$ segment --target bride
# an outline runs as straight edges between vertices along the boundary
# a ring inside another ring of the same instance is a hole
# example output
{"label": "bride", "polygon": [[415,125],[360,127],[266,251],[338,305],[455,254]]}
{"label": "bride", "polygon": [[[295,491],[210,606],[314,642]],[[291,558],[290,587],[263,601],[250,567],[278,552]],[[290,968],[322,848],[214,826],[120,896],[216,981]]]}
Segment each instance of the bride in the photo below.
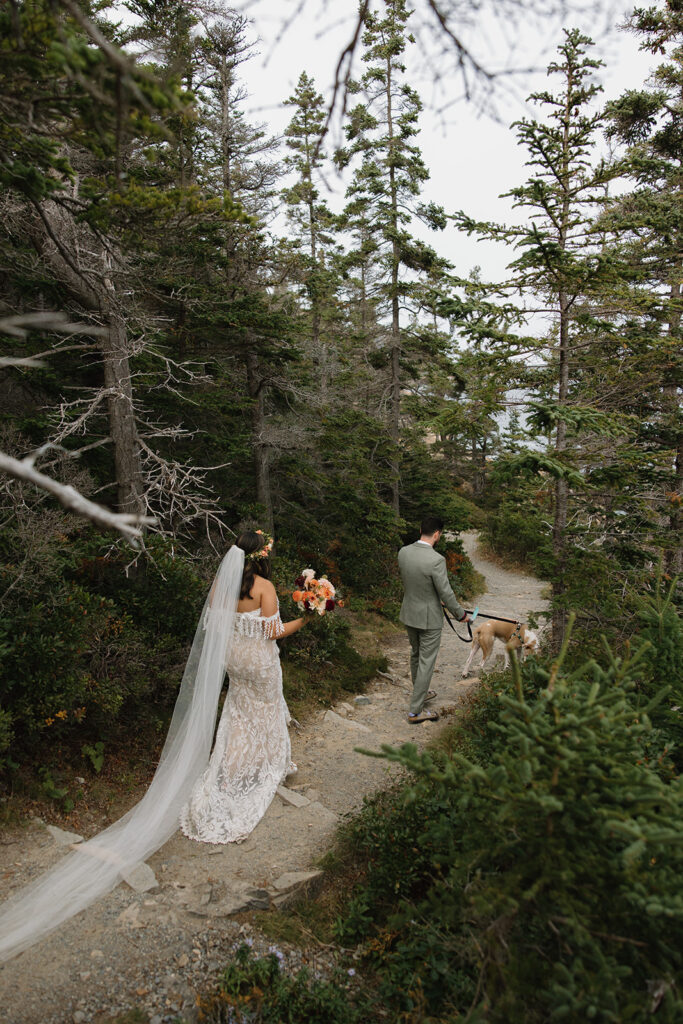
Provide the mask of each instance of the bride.
{"label": "bride", "polygon": [[[304,617],[282,624],[275,590],[269,578],[272,539],[257,531],[243,533],[222,560],[200,618],[157,769],[144,797],[125,816],[91,839],[79,845],[35,881],[18,891],[0,909],[0,961],[14,957],[116,886],[137,865],[165,843],[181,824],[184,834],[203,842],[224,843],[244,840],[263,815],[290,767],[289,716],[282,692],[282,679],[276,639],[295,633],[305,622]],[[227,667],[230,685],[217,734],[214,753],[209,761],[218,701]]]}
{"label": "bride", "polygon": [[230,683],[209,765],[195,785],[188,803],[180,813],[180,826],[185,835],[192,839],[209,843],[239,842],[246,839],[264,814],[281,782],[297,769],[290,759],[289,712],[282,693],[282,676],[276,640],[292,634],[301,628],[306,620],[298,618],[285,624],[281,622],[275,588],[271,582],[270,550],[273,541],[260,531],[242,533],[236,543],[244,553],[245,561],[235,618],[234,635],[226,666]]}

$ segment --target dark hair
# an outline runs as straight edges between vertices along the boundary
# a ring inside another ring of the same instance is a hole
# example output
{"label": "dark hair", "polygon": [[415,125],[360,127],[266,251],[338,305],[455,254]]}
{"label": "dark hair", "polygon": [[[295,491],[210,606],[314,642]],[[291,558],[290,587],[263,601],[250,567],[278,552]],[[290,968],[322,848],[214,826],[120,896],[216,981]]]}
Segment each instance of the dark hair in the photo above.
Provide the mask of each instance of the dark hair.
{"label": "dark hair", "polygon": [[240,592],[240,600],[250,596],[254,584],[255,576],[258,575],[269,580],[271,576],[271,564],[270,557],[253,558],[247,557],[264,547],[264,535],[251,530],[246,530],[239,535],[235,544],[245,552],[245,559],[242,582]]}
{"label": "dark hair", "polygon": [[423,536],[432,536],[435,532],[444,530],[444,521],[441,517],[433,515],[425,515],[422,520],[420,529]]}

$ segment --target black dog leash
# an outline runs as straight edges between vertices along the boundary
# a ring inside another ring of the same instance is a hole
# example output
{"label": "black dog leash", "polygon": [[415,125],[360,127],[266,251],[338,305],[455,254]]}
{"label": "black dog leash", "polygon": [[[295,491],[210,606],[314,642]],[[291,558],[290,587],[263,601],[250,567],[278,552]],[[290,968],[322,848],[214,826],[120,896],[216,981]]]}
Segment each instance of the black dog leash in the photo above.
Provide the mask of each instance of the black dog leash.
{"label": "black dog leash", "polygon": [[[465,610],[467,614],[472,615],[473,619],[477,617],[481,617],[509,623],[518,626],[520,625],[519,621],[501,617],[481,612],[477,608],[473,610]],[[461,641],[467,643],[473,643],[473,638],[470,620],[466,622],[469,637],[465,638],[460,635],[455,628],[444,606],[442,606],[445,619],[452,630]]]}
{"label": "black dog leash", "polygon": [[[482,612],[477,610],[477,616],[498,621],[501,621],[514,624],[518,624],[518,620],[514,620],[493,615]],[[473,614],[475,613],[468,610],[466,610],[468,614]]]}
{"label": "black dog leash", "polygon": [[[468,620],[466,623],[469,635],[469,638],[462,637],[455,628],[444,606],[443,608],[443,613],[448,624],[457,637],[463,642],[468,643],[473,643],[473,637],[470,623]],[[468,611],[467,614],[471,614]]]}

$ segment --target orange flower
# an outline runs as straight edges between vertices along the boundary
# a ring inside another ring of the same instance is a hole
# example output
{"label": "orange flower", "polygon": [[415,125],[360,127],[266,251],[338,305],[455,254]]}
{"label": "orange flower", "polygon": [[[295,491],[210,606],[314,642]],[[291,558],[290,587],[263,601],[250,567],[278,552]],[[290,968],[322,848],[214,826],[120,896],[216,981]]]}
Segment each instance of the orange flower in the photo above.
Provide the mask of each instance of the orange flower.
{"label": "orange flower", "polygon": [[296,589],[292,594],[292,598],[296,603],[304,599],[304,595],[302,591]]}

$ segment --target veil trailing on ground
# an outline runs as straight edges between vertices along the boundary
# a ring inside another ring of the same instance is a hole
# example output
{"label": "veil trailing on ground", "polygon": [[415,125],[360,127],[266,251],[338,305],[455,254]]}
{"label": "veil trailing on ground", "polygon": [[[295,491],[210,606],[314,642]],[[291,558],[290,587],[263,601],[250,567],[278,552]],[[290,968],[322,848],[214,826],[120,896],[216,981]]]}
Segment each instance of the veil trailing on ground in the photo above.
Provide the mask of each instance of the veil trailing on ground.
{"label": "veil trailing on ground", "polygon": [[0,909],[0,960],[6,960],[21,952],[113,888],[131,868],[145,859],[166,842],[177,829],[180,811],[189,798],[194,783],[204,770],[208,761],[215,723],[218,700],[234,635],[235,616],[243,574],[244,552],[234,545],[222,561],[200,619],[183,677],[168,733],[155,774],[145,795],[127,814],[105,830],[79,846],[39,878],[12,896]]}

